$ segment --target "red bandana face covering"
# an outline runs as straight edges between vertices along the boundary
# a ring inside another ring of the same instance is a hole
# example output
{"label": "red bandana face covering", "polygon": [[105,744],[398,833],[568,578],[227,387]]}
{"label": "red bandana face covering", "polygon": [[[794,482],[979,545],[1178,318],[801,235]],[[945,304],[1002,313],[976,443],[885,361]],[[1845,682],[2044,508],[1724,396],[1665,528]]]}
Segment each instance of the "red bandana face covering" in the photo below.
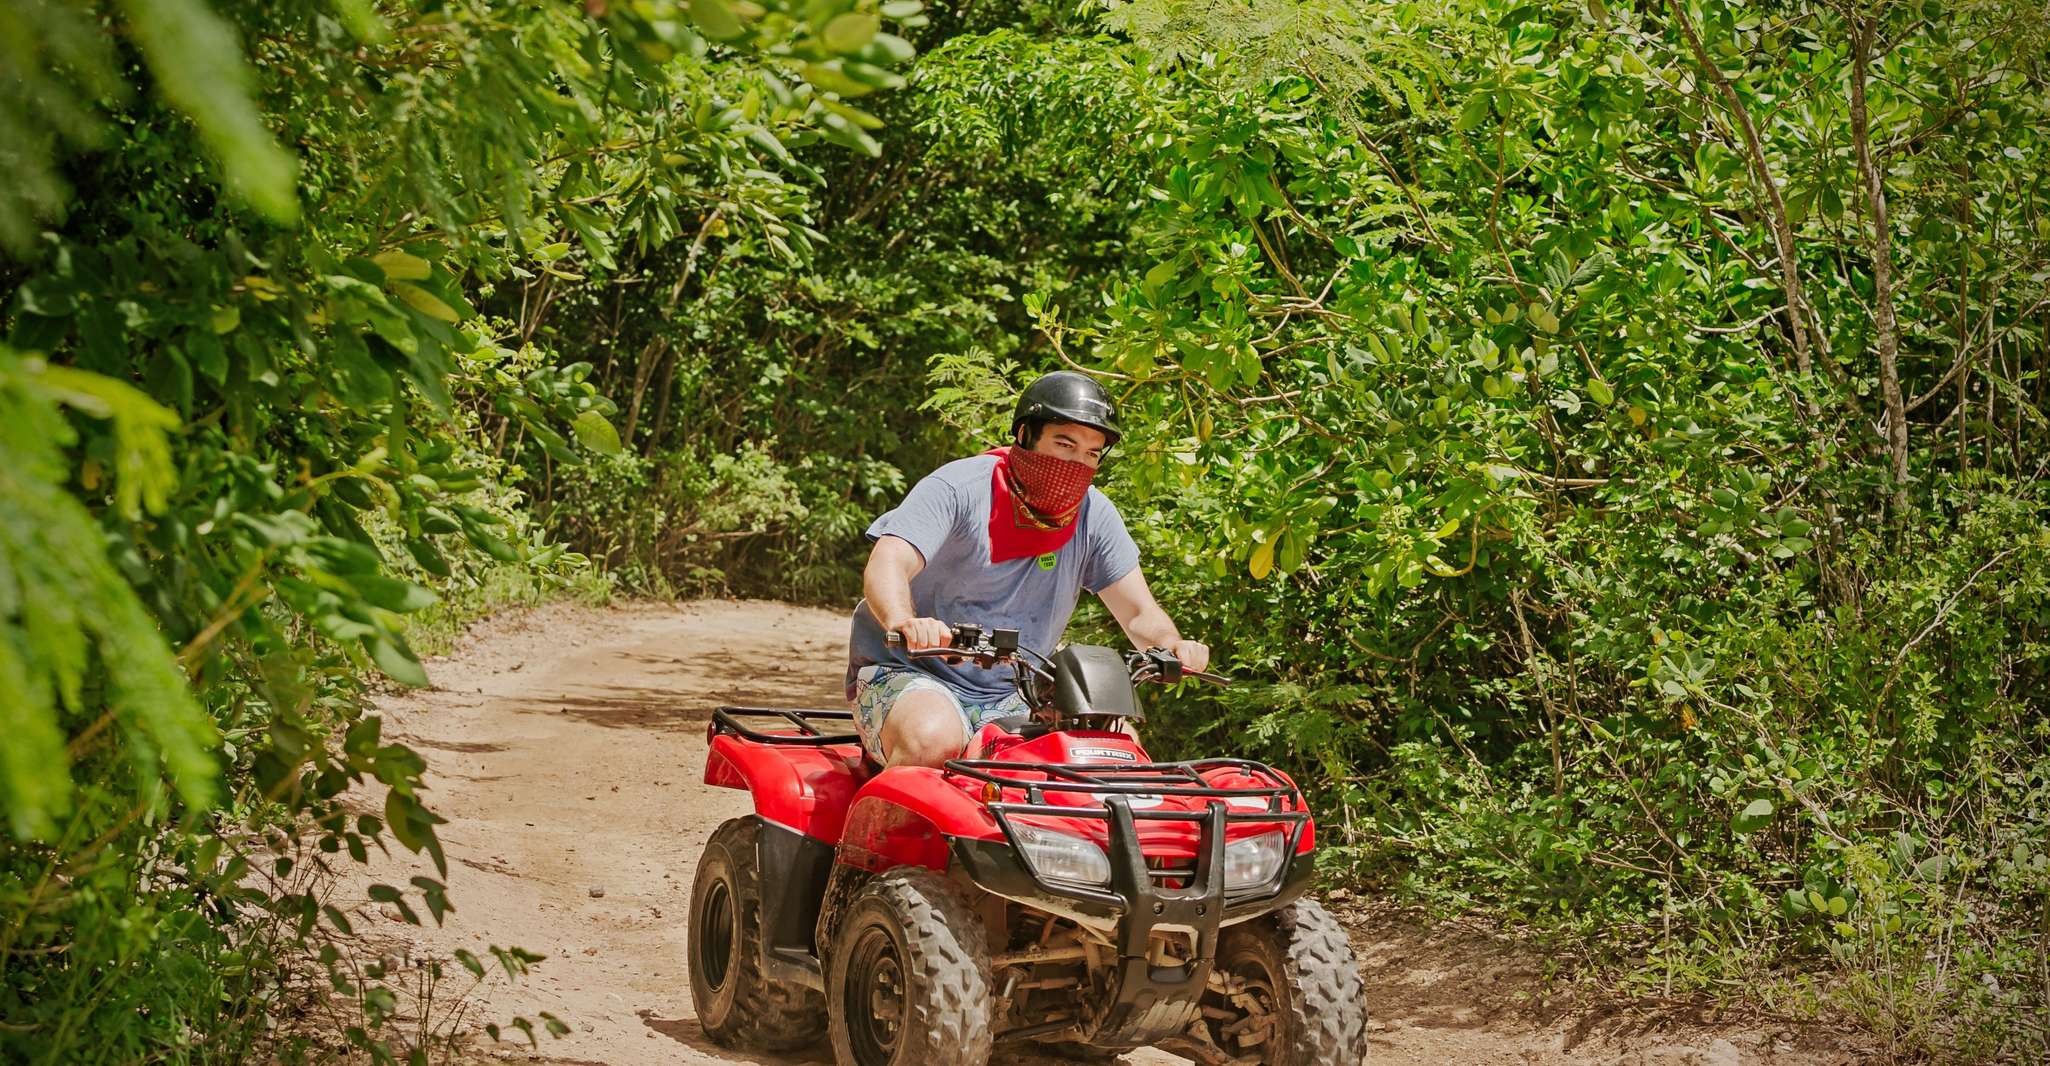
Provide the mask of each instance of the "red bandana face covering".
{"label": "red bandana face covering", "polygon": [[1003,447],[986,452],[997,459],[992,481],[991,562],[1048,555],[1064,547],[1074,534],[1076,521],[1096,470],[1086,464],[1036,452],[1020,447]]}

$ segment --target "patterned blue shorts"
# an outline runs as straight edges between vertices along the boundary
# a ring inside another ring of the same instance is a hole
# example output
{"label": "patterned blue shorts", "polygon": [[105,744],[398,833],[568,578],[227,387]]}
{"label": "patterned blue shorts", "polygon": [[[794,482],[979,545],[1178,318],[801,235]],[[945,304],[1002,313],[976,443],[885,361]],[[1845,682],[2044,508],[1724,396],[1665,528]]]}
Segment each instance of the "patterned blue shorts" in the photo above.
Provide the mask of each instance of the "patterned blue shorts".
{"label": "patterned blue shorts", "polygon": [[1014,692],[1000,700],[988,702],[970,702],[941,681],[919,670],[871,664],[856,675],[855,694],[855,724],[865,749],[879,762],[885,761],[881,748],[881,733],[890,710],[898,698],[910,691],[933,691],[946,696],[960,716],[965,737],[971,738],[986,724],[1008,717],[1029,713],[1029,708],[1021,696]]}

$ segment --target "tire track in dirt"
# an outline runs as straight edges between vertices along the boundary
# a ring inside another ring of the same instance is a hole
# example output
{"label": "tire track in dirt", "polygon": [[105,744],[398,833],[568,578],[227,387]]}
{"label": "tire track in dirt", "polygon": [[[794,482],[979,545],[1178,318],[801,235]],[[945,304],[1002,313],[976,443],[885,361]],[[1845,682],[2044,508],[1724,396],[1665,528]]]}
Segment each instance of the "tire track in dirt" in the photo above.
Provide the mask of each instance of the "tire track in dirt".
{"label": "tire track in dirt", "polygon": [[[435,688],[385,698],[386,735],[419,748],[430,761],[428,804],[450,821],[439,830],[450,864],[447,889],[456,909],[441,928],[405,926],[365,896],[370,880],[400,885],[432,866],[400,851],[337,891],[375,941],[411,958],[448,957],[455,949],[517,944],[548,957],[517,985],[496,979],[463,1001],[463,1027],[553,1011],[574,1030],[564,1039],[474,1044],[480,1059],[605,1066],[830,1064],[823,1045],[795,1055],[733,1052],[710,1043],[693,1015],[684,963],[685,909],[698,852],[718,823],[751,810],[745,793],[702,785],[706,724],[713,705],[743,703],[840,707],[845,614],[768,602],[703,601],[590,608],[561,605],[494,618],[473,628],[456,655],[428,663]],[[1547,1012],[1531,999],[1540,985],[1534,960],[1476,934],[1426,930],[1396,917],[1364,921],[1355,912],[1353,934],[1367,979],[1375,1064],[1570,1063],[1726,1066],[1767,1062],[1806,1066],[1863,1061],[1828,1037],[1782,1024],[1723,1025],[1620,1007]],[[1126,1057],[1129,1066],[1171,1066],[1186,1060],[1149,1050]],[[1003,1066],[1052,1061],[1014,1053],[998,1057]]]}

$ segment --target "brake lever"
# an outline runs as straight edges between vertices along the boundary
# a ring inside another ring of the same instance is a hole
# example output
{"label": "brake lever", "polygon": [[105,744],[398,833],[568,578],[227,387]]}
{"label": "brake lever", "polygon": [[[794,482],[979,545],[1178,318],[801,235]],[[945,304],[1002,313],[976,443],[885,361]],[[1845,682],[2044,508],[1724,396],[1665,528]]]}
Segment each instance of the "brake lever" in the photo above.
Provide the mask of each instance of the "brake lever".
{"label": "brake lever", "polygon": [[1218,674],[1188,669],[1182,664],[1180,659],[1165,649],[1157,648],[1131,654],[1133,683],[1154,681],[1164,684],[1174,684],[1182,680],[1192,678],[1220,686],[1228,686],[1232,683],[1230,679]]}
{"label": "brake lever", "polygon": [[1145,665],[1152,667],[1152,672],[1148,679],[1164,684],[1174,684],[1181,680],[1185,671],[1180,659],[1165,648],[1151,648],[1142,653],[1143,660],[1142,671]]}

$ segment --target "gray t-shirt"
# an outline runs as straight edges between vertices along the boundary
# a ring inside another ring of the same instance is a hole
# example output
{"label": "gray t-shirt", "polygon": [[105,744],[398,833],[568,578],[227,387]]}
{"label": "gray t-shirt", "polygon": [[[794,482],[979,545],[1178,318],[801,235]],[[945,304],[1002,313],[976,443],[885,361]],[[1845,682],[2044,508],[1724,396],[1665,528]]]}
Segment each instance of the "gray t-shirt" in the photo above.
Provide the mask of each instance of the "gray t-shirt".
{"label": "gray t-shirt", "polygon": [[[865,532],[871,542],[886,535],[900,537],[919,551],[926,565],[910,582],[915,611],[920,617],[1018,630],[1023,645],[1045,655],[1055,648],[1084,587],[1094,594],[1123,578],[1139,564],[1139,553],[1114,503],[1092,487],[1078,515],[1075,535],[1058,553],[992,563],[989,529],[995,456],[981,455],[950,462],[919,481],[897,508],[880,516]],[[908,664],[929,673],[972,702],[994,701],[1016,690],[1010,667],[985,670],[970,663],[953,664],[923,657]],[[907,665],[901,651],[887,647],[881,625],[863,602],[854,611],[847,682],[851,699],[856,672],[871,664]]]}

